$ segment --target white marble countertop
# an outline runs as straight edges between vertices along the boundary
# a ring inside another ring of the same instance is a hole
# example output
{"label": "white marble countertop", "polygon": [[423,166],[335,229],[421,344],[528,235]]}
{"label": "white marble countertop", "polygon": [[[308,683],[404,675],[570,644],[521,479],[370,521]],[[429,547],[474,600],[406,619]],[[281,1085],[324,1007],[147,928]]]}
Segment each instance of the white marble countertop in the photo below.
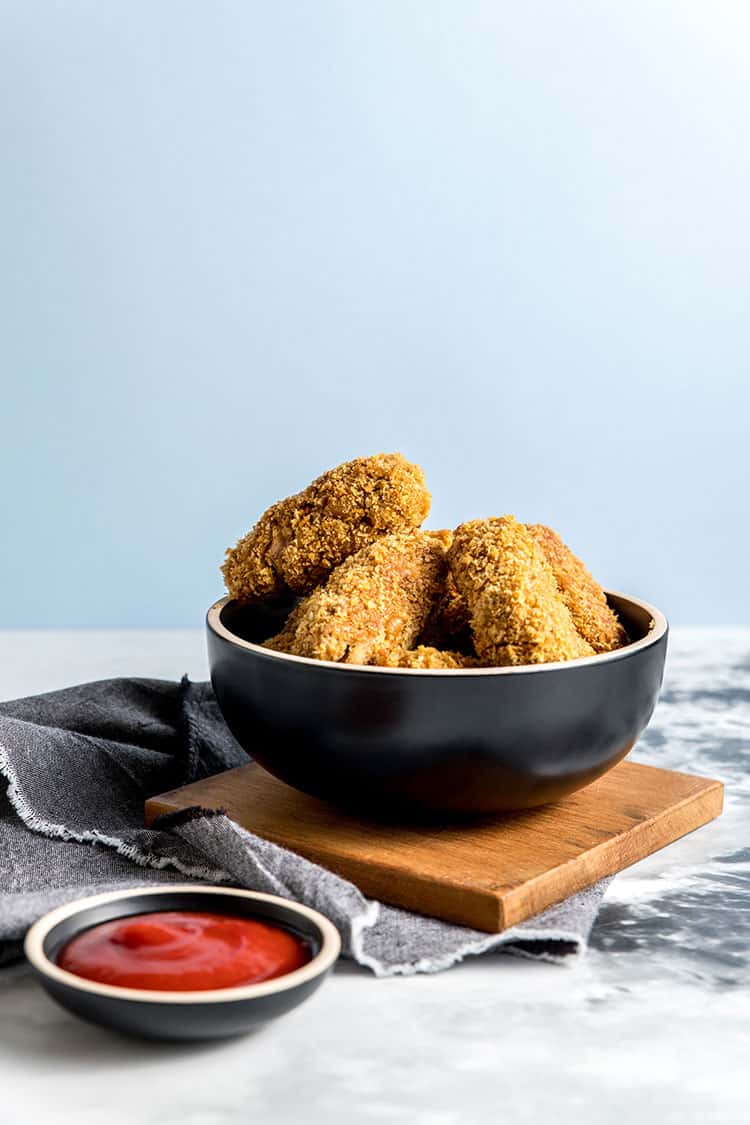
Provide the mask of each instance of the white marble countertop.
{"label": "white marble countertop", "polygon": [[[344,962],[315,997],[285,1018],[243,1039],[206,1045],[163,1045],[129,1041],[78,1021],[54,1005],[20,965],[0,971],[0,1122],[4,1125],[57,1125],[68,1120],[79,1125],[219,1125],[308,1121],[461,1125],[489,1121],[662,1125],[747,1125],[750,1110],[750,629],[674,631],[663,698],[634,758],[720,777],[728,784],[725,816],[618,876],[609,891],[587,955],[562,968],[500,956],[479,958],[439,975],[380,980]],[[206,662],[201,631],[0,631],[0,698],[12,698],[77,682],[119,675],[205,678]]]}

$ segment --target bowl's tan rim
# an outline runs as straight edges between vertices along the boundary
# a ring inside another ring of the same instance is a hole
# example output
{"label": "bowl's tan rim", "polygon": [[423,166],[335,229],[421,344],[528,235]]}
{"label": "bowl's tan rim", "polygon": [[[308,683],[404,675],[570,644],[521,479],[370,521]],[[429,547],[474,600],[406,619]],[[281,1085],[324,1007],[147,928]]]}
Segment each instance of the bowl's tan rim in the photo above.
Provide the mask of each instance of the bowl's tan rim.
{"label": "bowl's tan rim", "polygon": [[667,619],[657,608],[640,599],[613,591],[604,591],[608,596],[618,598],[647,612],[651,618],[651,628],[643,638],[610,652],[572,660],[542,664],[501,667],[458,669],[405,669],[332,662],[278,652],[245,640],[228,630],[221,620],[221,611],[232,599],[228,596],[217,601],[208,610],[206,620],[208,627],[218,636],[230,642],[236,647],[251,651],[267,659],[346,671],[379,675],[471,677],[481,676],[513,675],[545,672],[554,669],[571,669],[628,658],[637,651],[655,644],[664,636],[668,629]]}
{"label": "bowl's tan rim", "polygon": [[[28,931],[24,943],[24,952],[33,967],[49,979],[84,992],[106,997],[150,1003],[195,1004],[225,1003],[252,999],[289,990],[307,982],[322,974],[334,964],[340,953],[341,941],[337,929],[326,917],[311,908],[281,897],[258,892],[196,884],[176,884],[142,889],[132,888],[79,899],[52,910],[34,923]],[[221,895],[281,904],[317,924],[322,936],[321,949],[308,964],[283,976],[256,984],[220,989],[193,991],[176,991],[137,989],[110,985],[86,979],[62,969],[47,957],[43,948],[44,940],[51,929],[65,919],[89,907],[138,896],[193,893],[203,896]]]}

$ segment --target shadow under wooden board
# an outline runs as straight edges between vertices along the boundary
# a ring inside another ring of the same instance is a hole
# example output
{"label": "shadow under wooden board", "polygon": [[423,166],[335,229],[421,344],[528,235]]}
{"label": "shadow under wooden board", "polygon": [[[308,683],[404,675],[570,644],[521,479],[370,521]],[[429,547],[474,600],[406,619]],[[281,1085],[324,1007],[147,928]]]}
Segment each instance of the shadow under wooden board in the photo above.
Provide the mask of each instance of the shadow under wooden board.
{"label": "shadow under wooden board", "polygon": [[257,835],[288,848],[352,881],[369,897],[484,931],[500,932],[649,855],[721,814],[724,785],[718,781],[625,761],[593,783],[554,805],[476,822],[417,825],[374,822],[351,815],[289,787],[252,763],[147,800],[146,823],[151,824],[160,815],[196,806],[225,810],[235,821]]}

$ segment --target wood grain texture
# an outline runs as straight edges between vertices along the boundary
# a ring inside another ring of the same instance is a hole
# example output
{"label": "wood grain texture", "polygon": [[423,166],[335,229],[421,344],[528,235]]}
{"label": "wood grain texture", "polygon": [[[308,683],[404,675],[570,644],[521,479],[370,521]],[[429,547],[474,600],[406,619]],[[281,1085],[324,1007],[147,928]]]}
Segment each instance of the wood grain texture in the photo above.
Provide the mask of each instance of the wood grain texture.
{"label": "wood grain texture", "polygon": [[226,810],[233,819],[253,833],[289,848],[352,881],[368,896],[415,911],[496,933],[519,923],[601,879],[632,864],[721,814],[724,786],[718,781],[624,761],[594,783],[554,805],[473,823],[437,825],[384,824],[355,817],[290,788],[253,763],[150,799],[146,804],[146,823],[151,825],[157,816],[195,806]]}

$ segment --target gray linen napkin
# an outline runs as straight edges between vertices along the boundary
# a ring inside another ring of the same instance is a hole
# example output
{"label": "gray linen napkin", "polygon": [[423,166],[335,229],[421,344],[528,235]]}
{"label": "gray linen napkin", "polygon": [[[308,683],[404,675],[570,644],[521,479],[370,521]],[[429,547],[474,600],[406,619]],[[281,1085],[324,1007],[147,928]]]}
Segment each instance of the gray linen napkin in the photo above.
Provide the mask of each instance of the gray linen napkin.
{"label": "gray linen napkin", "polygon": [[222,814],[195,809],[165,817],[152,829],[142,827],[144,798],[249,760],[225,726],[209,685],[185,680],[180,683],[133,679],[101,681],[0,705],[0,771],[7,783],[7,793],[0,795],[0,940],[7,960],[30,923],[53,906],[98,891],[163,882],[198,880],[236,885],[296,899],[324,912],[341,931],[344,953],[379,976],[441,971],[471,955],[497,950],[553,961],[583,950],[607,886],[607,880],[499,936],[421,916],[366,899],[354,885],[293,853],[251,834]]}

